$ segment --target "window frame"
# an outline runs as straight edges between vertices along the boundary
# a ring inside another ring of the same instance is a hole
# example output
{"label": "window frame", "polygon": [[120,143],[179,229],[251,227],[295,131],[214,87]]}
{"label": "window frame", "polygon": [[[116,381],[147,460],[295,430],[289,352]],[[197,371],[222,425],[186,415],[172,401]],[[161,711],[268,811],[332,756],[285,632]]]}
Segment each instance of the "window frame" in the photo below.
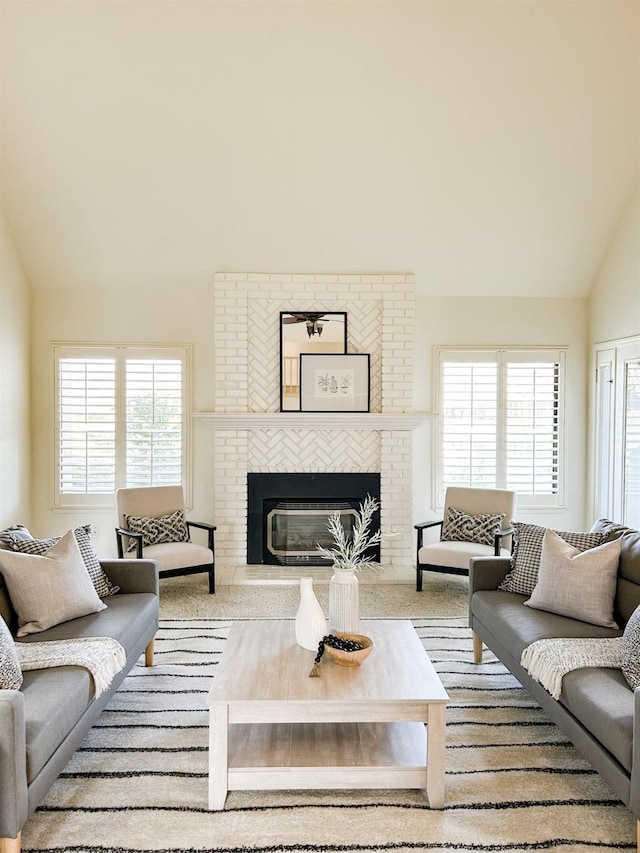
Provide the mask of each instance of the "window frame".
{"label": "window frame", "polygon": [[524,346],[434,346],[434,410],[437,414],[433,452],[433,506],[438,510],[442,510],[444,505],[443,451],[443,419],[441,415],[443,403],[443,360],[466,362],[471,361],[494,363],[498,366],[497,389],[496,488],[509,488],[506,484],[506,404],[507,366],[510,362],[545,361],[558,364],[558,445],[557,492],[553,494],[536,495],[529,493],[518,492],[518,507],[537,510],[554,510],[565,507],[565,459],[566,355],[568,348],[559,346]]}
{"label": "window frame", "polygon": [[65,358],[89,359],[94,358],[109,358],[115,360],[115,383],[116,413],[115,436],[116,449],[115,470],[115,489],[125,487],[126,464],[125,457],[126,437],[125,368],[127,359],[155,359],[180,360],[182,364],[182,457],[181,464],[183,488],[187,507],[191,504],[192,434],[192,344],[91,343],[81,342],[52,342],[50,346],[52,378],[51,383],[52,399],[51,412],[52,422],[50,431],[51,441],[50,456],[51,460],[50,505],[51,510],[71,510],[79,508],[113,509],[116,491],[93,494],[73,494],[60,492],[60,462],[59,361]]}

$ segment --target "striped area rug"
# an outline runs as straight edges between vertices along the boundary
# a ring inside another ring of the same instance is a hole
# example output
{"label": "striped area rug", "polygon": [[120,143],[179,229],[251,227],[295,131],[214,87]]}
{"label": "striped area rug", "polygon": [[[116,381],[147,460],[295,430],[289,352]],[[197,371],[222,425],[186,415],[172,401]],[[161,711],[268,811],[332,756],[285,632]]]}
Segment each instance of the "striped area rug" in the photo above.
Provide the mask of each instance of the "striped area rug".
{"label": "striped area rug", "polygon": [[482,665],[473,665],[470,633],[463,619],[438,618],[412,620],[452,699],[448,710],[446,808],[431,812],[419,791],[229,792],[224,812],[207,811],[207,694],[232,623],[207,619],[163,619],[156,643],[156,664],[152,669],[136,666],[22,833],[24,853],[120,853],[194,851],[225,853],[373,853],[377,851],[598,851],[635,850],[635,820],[501,664],[488,652]]}

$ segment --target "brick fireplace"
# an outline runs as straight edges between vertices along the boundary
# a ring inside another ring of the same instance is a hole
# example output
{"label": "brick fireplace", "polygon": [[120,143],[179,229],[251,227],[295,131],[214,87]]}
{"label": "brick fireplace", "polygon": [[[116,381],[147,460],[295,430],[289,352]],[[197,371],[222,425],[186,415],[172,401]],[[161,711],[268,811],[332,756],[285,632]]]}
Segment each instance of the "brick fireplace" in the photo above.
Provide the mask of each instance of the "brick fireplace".
{"label": "brick fireplace", "polygon": [[[414,277],[410,274],[315,275],[236,273],[216,273],[214,295],[215,411],[195,415],[214,429],[214,516],[217,527],[216,544],[217,577],[221,583],[257,582],[276,577],[263,566],[247,563],[247,474],[264,472],[335,473],[377,472],[380,476],[381,524],[404,529],[402,534],[383,543],[381,558],[383,569],[377,580],[411,582],[414,576],[412,493],[413,463],[413,431],[427,416],[412,412],[415,305]],[[348,321],[348,353],[370,353],[371,375],[371,405],[368,413],[335,413],[280,412],[280,357],[279,318],[282,311],[347,311]],[[302,573],[296,568],[293,575],[282,574],[282,580],[296,580]],[[331,570],[321,568],[328,578]]]}

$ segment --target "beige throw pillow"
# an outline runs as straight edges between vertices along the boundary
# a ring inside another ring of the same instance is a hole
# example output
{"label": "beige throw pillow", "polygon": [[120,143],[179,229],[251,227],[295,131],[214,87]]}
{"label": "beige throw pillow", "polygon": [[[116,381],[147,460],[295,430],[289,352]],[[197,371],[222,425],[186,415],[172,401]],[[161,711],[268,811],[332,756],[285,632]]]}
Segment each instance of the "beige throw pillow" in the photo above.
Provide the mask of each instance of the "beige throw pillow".
{"label": "beige throw pillow", "polygon": [[18,616],[17,637],[39,632],[68,620],[106,609],[105,605],[98,596],[87,571],[73,531],[69,531],[43,555],[31,555],[0,550],[0,571],[3,575],[14,608]]}
{"label": "beige throw pillow", "polygon": [[524,603],[530,607],[556,613],[596,625],[614,628],[618,627],[613,617],[613,610],[621,542],[617,540],[583,551],[576,549],[551,530],[547,530],[544,535],[538,580],[531,597]]}

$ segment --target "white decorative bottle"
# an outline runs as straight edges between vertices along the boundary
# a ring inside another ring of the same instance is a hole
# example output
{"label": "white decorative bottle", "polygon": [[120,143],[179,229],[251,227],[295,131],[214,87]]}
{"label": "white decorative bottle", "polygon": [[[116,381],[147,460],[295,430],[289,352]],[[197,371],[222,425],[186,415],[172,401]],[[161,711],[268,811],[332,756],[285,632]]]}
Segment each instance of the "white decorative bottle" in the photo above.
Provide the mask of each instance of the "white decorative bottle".
{"label": "white decorative bottle", "polygon": [[341,570],[336,569],[330,581],[329,598],[329,633],[359,633],[359,582],[355,571]]}
{"label": "white decorative bottle", "polygon": [[295,634],[298,645],[308,650],[317,651],[319,642],[327,633],[327,626],[325,616],[313,590],[313,582],[311,577],[302,577],[300,581],[300,601],[295,620]]}

